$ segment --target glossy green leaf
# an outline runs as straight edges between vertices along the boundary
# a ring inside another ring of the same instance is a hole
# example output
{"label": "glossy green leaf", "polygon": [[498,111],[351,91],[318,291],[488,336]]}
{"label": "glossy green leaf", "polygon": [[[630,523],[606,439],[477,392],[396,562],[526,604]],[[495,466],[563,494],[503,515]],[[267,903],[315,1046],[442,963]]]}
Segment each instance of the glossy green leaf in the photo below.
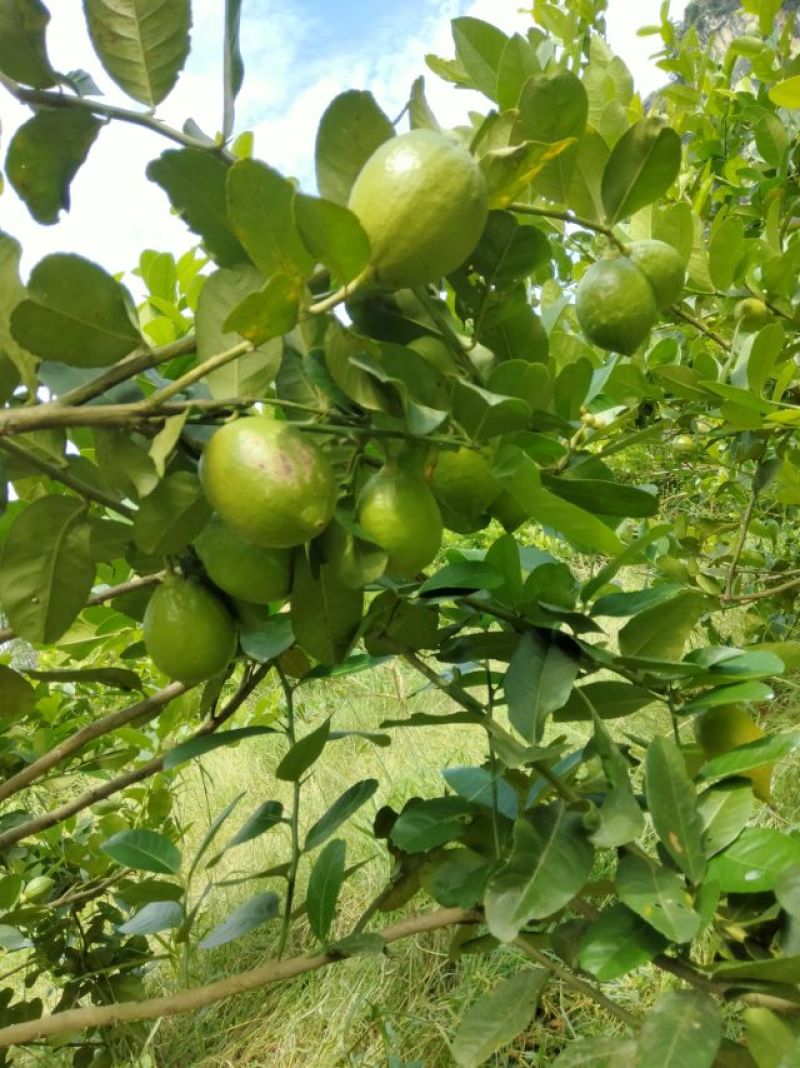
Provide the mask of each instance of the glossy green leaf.
{"label": "glossy green leaf", "polygon": [[369,238],[355,215],[346,208],[334,201],[298,194],[294,201],[295,220],[302,240],[311,255],[329,269],[334,279],[343,284],[354,279],[369,261],[370,251]]}
{"label": "glossy green leaf", "polygon": [[495,209],[507,208],[521,195],[534,179],[544,171],[551,162],[574,146],[574,139],[569,138],[550,144],[527,140],[517,145],[488,150],[480,159],[480,165],[485,177],[489,199],[489,207]]}
{"label": "glossy green leaf", "polygon": [[17,129],[10,143],[6,161],[6,170],[10,184],[25,203],[35,220],[42,225],[57,224],[61,210],[68,211],[70,206],[70,184],[83,163],[102,125],[90,112],[62,109],[55,111],[40,111]]}
{"label": "glossy green leaf", "polygon": [[590,721],[592,717],[589,705],[584,698],[588,698],[589,703],[601,719],[613,719],[628,716],[658,700],[657,696],[644,688],[633,684],[611,680],[603,680],[586,684],[572,690],[566,703],[554,712],[554,722]]}
{"label": "glossy green leaf", "polygon": [[777,106],[789,109],[796,109],[800,108],[800,76],[796,75],[775,84],[769,91],[769,97]]}
{"label": "glossy green leaf", "polygon": [[609,224],[626,218],[655,201],[666,192],[677,176],[681,161],[681,143],[678,134],[669,127],[664,127],[658,119],[649,118],[641,120],[628,130],[616,144],[605,167],[602,183],[602,198]]}
{"label": "glossy green leaf", "polygon": [[288,615],[282,613],[265,618],[258,626],[249,625],[240,627],[239,639],[242,650],[247,656],[261,663],[266,663],[275,659],[294,645],[295,641],[291,620]]}
{"label": "glossy green leaf", "polygon": [[181,866],[181,854],[178,848],[165,836],[151,830],[143,828],[119,832],[100,844],[100,849],[120,865],[142,871],[150,871],[159,874],[179,874]]}
{"label": "glossy green leaf", "polygon": [[11,315],[11,333],[18,343],[41,358],[79,367],[103,367],[116,362],[142,342],[133,320],[128,296],[118,282],[97,265],[77,255],[57,253],[47,256],[34,267],[27,286],[27,297],[18,304]]}
{"label": "glossy green leaf", "polygon": [[246,261],[247,257],[233,230],[227,209],[226,194],[226,180],[229,168],[223,160],[209,152],[196,148],[168,149],[147,165],[146,176],[165,190],[173,208],[193,232],[199,235],[212,258],[222,267],[233,267]]}
{"label": "glossy green leaf", "polygon": [[634,615],[619,633],[619,646],[623,655],[652,658],[680,659],[687,641],[698,620],[707,608],[706,598],[701,595],[687,591],[662,604],[656,605]]}
{"label": "glossy green leaf", "polygon": [[582,968],[604,982],[619,978],[651,961],[665,946],[664,939],[637,915],[621,904],[613,904],[602,912],[599,917],[590,923],[581,939],[579,961]]}
{"label": "glossy green leaf", "polygon": [[129,669],[112,667],[112,668],[71,668],[44,670],[25,669],[25,674],[38,680],[60,682],[74,682],[80,684],[94,683],[127,691],[142,690],[142,681],[137,673]]}
{"label": "glossy green leaf", "polygon": [[496,807],[497,811],[507,818],[513,820],[518,816],[519,803],[516,793],[507,781],[491,773],[486,767],[453,767],[444,769],[441,774],[450,788],[460,797],[469,802],[492,809]]}
{"label": "glossy green leaf", "polygon": [[516,820],[512,852],[505,866],[489,881],[485,901],[486,918],[491,933],[502,941],[512,941],[530,920],[544,918],[566,905],[583,886],[590,873],[595,853],[586,835],[580,814],[569,811],[561,804],[534,809],[529,815]]}
{"label": "glossy green leaf", "polygon": [[500,56],[497,72],[496,92],[494,97],[503,111],[517,107],[523,87],[531,76],[541,73],[541,66],[534,46],[519,33],[515,33],[506,43]]}
{"label": "glossy green leaf", "polygon": [[654,739],[648,747],[645,765],[647,802],[653,824],[663,847],[691,882],[696,885],[702,881],[706,868],[706,858],[702,841],[702,822],[698,811],[694,787],[687,773],[683,754],[672,740],[662,736]]}
{"label": "glossy green leaf", "polygon": [[506,288],[527,277],[550,257],[550,246],[543,232],[534,227],[521,225],[510,212],[494,211],[490,214],[479,244],[471,256],[471,264],[481,274],[488,285],[500,288]]}
{"label": "glossy green leaf", "polygon": [[766,957],[754,960],[734,960],[718,962],[713,965],[712,974],[726,980],[750,980],[754,982],[771,982],[797,985],[800,981],[800,956],[793,956],[779,957]]}
{"label": "glossy green leaf", "polygon": [[616,517],[628,517],[641,518],[653,516],[658,510],[658,497],[645,491],[605,480],[575,479],[544,475],[542,481],[545,487],[565,500],[591,512]]}
{"label": "glossy green leaf", "polygon": [[0,0],[0,71],[17,81],[35,88],[44,89],[56,84],[57,76],[50,63],[47,53],[45,34],[50,17],[48,10],[40,0]]}
{"label": "glossy green leaf", "polygon": [[315,148],[315,166],[318,189],[322,197],[341,205],[346,205],[355,179],[367,160],[379,146],[394,135],[394,128],[369,91],[349,90],[336,97],[323,113],[317,133]]}
{"label": "glossy green leaf", "polygon": [[676,873],[652,860],[628,853],[620,859],[617,871],[616,886],[621,901],[650,925],[670,940],[679,943],[690,942],[701,928],[701,917],[693,910],[691,900],[680,877]]}
{"label": "glossy green leaf", "polygon": [[109,76],[132,98],[152,108],[161,102],[173,88],[189,54],[191,13],[189,0],[84,0],[84,11],[93,46]]}
{"label": "glossy green leaf", "polygon": [[698,797],[698,810],[703,826],[703,843],[706,856],[710,858],[724,849],[736,839],[748,823],[756,807],[756,802],[751,785],[746,783],[734,784],[725,783],[713,786]]}
{"label": "glossy green leaf", "polygon": [[712,230],[711,239],[709,243],[709,272],[713,284],[718,290],[727,291],[732,285],[736,276],[736,269],[745,251],[745,233],[743,220],[736,217],[729,217]]}
{"label": "glossy green leaf", "polygon": [[134,915],[128,920],[117,928],[120,933],[128,935],[146,935],[158,933],[178,927],[183,922],[184,916],[183,906],[176,901],[155,901],[147,903]]}
{"label": "glossy green leaf", "polygon": [[4,719],[17,717],[25,715],[33,709],[35,697],[34,689],[24,677],[4,664],[0,663],[0,714]]}
{"label": "glossy green leaf", "polygon": [[705,691],[684,704],[681,711],[686,714],[694,714],[715,707],[723,705],[768,700],[774,696],[772,689],[767,684],[757,681],[749,681],[735,685],[722,686]]}
{"label": "glossy green leaf", "polygon": [[328,740],[330,732],[330,718],[328,718],[320,726],[303,737],[293,745],[279,763],[275,771],[276,778],[284,781],[297,782],[308,769],[314,764],[321,754]]}
{"label": "glossy green leaf", "polygon": [[90,529],[84,518],[85,508],[83,502],[73,497],[51,495],[39,498],[18,514],[6,537],[0,562],[0,603],[15,633],[29,641],[50,643],[58,640],[84,606],[91,590],[95,570],[90,550]]}
{"label": "glossy green leaf", "polygon": [[705,779],[723,778],[745,774],[751,770],[772,764],[792,753],[800,746],[800,732],[795,731],[790,733],[779,735],[770,735],[738,747],[706,762],[700,770],[699,776]]}
{"label": "glossy green leaf", "polygon": [[479,1068],[497,1051],[510,1043],[529,1026],[536,1011],[539,998],[549,977],[545,969],[531,967],[503,979],[469,1006],[460,1021],[453,1038],[452,1053],[456,1064],[463,1068]]}
{"label": "glossy green leaf", "polygon": [[373,796],[379,785],[377,779],[367,779],[356,783],[345,791],[312,826],[307,833],[303,851],[309,852],[323,843],[367,801]]}
{"label": "glossy green leaf", "polygon": [[424,853],[463,835],[467,819],[474,811],[471,805],[462,798],[449,796],[424,800],[415,800],[404,808],[393,825],[390,837],[395,846],[407,853]]}
{"label": "glossy green leaf", "polygon": [[565,205],[569,196],[581,139],[586,129],[589,106],[586,90],[576,75],[565,69],[553,74],[534,76],[527,81],[520,96],[518,130],[522,137],[535,142],[554,143],[573,138],[575,142],[562,152],[535,177],[534,188],[549,199]]}
{"label": "glossy green leaf", "polygon": [[335,914],[339,892],[345,876],[346,843],[341,839],[332,839],[318,855],[310,874],[306,897],[306,911],[311,929],[318,941],[324,943],[328,936]]}
{"label": "glossy green leaf", "polygon": [[636,1044],[634,1040],[615,1038],[584,1038],[571,1041],[553,1062],[553,1068],[629,1068],[635,1062]]}
{"label": "glossy green leaf", "polygon": [[314,267],[313,259],[302,242],[295,223],[293,205],[296,194],[293,184],[274,170],[261,162],[246,159],[235,163],[229,170],[227,180],[227,195],[228,211],[234,231],[253,262],[266,278],[278,273],[293,277],[306,277]]}
{"label": "glossy green leaf", "polygon": [[564,705],[578,673],[579,664],[576,650],[565,637],[549,631],[529,631],[523,635],[509,665],[504,682],[504,689],[511,723],[526,741],[537,742],[542,738],[548,715]]}
{"label": "glossy green leaf", "polygon": [[313,574],[309,563],[303,554],[298,554],[295,564],[291,603],[291,618],[293,630],[298,644],[317,660],[326,665],[333,665],[343,660],[356,636],[361,619],[364,599],[363,591],[346,585],[332,565],[320,565],[318,576]]}
{"label": "glossy green leaf", "polygon": [[800,864],[800,839],[771,828],[748,828],[730,845],[711,859],[708,866],[708,879],[717,881],[723,893],[757,893],[773,890],[782,871],[790,866]]}
{"label": "glossy green leaf", "polygon": [[212,929],[198,944],[198,949],[210,949],[226,944],[243,936],[278,915],[280,902],[279,896],[270,890],[256,895],[234,910],[223,922]]}
{"label": "glossy green leaf", "polygon": [[206,525],[211,517],[211,509],[206,499],[197,476],[193,472],[180,471],[166,477],[143,501],[135,517],[133,528],[133,540],[141,551],[157,556],[174,555],[186,547]]}
{"label": "glossy green leaf", "polygon": [[475,87],[490,99],[496,99],[496,91],[500,62],[508,40],[505,34],[496,27],[480,19],[471,17],[460,17],[452,20],[451,26],[457,59]]}
{"label": "glossy green leaf", "polygon": [[225,333],[235,333],[258,346],[290,332],[297,324],[299,311],[300,288],[296,277],[275,273],[262,289],[249,295],[231,311],[223,325]]}
{"label": "glossy green leaf", "polygon": [[722,1037],[722,1021],[719,1006],[711,996],[696,990],[681,990],[663,992],[648,1013],[641,1028],[638,1044],[638,1063],[656,1068],[712,1068]]}
{"label": "glossy green leaf", "polygon": [[164,768],[169,769],[177,767],[217,749],[229,746],[251,737],[259,737],[275,733],[275,728],[263,726],[249,726],[201,736],[180,744],[169,750],[164,758]]}

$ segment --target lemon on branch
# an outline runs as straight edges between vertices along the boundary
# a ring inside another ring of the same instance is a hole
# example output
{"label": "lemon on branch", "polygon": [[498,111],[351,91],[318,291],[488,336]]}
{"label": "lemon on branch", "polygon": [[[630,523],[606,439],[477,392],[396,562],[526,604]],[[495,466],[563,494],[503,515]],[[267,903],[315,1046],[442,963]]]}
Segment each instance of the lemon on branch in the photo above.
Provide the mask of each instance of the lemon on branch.
{"label": "lemon on branch", "polygon": [[[742,705],[732,704],[712,708],[701,714],[695,722],[695,730],[698,741],[709,759],[721,755],[748,743],[764,737],[764,732]],[[771,781],[773,764],[765,764],[742,774],[752,781],[754,795],[767,803],[771,797]]]}
{"label": "lemon on branch", "polygon": [[291,587],[291,568],[292,554],[289,549],[269,549],[254,545],[223,521],[220,516],[214,515],[193,544],[208,576],[215,585],[234,598],[254,604],[262,605],[287,598]]}
{"label": "lemon on branch", "polygon": [[645,275],[653,290],[659,310],[666,310],[679,299],[684,286],[686,271],[684,260],[674,247],[663,241],[652,239],[636,241],[628,248],[628,255],[632,263]]}
{"label": "lemon on branch", "polygon": [[170,575],[154,592],[146,609],[143,622],[143,637],[148,654],[159,669],[172,679],[192,685],[216,675],[226,667],[236,651],[236,629],[231,616],[223,602],[200,583]]}
{"label": "lemon on branch", "polygon": [[576,312],[581,329],[590,341],[604,349],[630,356],[646,338],[659,315],[654,290],[643,273],[626,257],[620,256],[612,259],[603,259],[592,265],[583,276],[577,288]]}
{"label": "lemon on branch", "polygon": [[389,575],[400,578],[413,578],[432,561],[440,547],[442,534],[442,521],[436,501],[431,491],[423,481],[412,474],[387,467],[378,472],[364,485],[358,499],[358,524],[388,555],[386,570]]}

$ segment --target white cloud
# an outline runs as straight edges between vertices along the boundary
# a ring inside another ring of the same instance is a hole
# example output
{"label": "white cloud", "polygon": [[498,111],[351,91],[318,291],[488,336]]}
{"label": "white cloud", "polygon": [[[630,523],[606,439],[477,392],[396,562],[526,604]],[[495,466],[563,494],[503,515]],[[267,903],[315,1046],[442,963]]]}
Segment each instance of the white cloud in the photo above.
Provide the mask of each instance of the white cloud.
{"label": "white cloud", "polygon": [[[484,18],[508,32],[525,31],[530,24],[518,0],[437,0],[420,5],[413,32],[402,37],[392,22],[377,28],[368,49],[332,52],[318,45],[327,27],[299,9],[275,0],[254,0],[245,6],[242,40],[247,72],[238,107],[243,123],[255,130],[257,155],[284,172],[298,178],[306,189],[313,189],[313,144],[319,118],[332,97],[347,88],[369,88],[392,118],[404,107],[413,78],[425,72],[427,95],[436,114],[447,126],[462,122],[468,108],[486,109],[488,102],[476,93],[460,91],[436,78],[424,65],[425,52],[452,55],[449,20],[459,13]],[[23,241],[27,268],[50,251],[76,250],[114,271],[134,268],[139,251],[145,246],[181,252],[193,242],[181,221],[170,214],[164,193],[144,177],[145,164],[168,145],[153,133],[117,122],[104,128],[72,187],[72,210],[54,227],[38,227],[9,187],[0,199],[0,226]],[[219,0],[194,0],[193,51],[174,91],[158,113],[176,127],[190,115],[212,135],[221,121],[220,43],[223,6]],[[637,0],[633,19],[629,0],[611,0],[607,19],[611,46],[625,59],[643,93],[665,80],[649,59],[653,39],[635,37],[635,26],[658,20],[659,0]],[[53,18],[48,37],[53,64],[59,69],[88,68],[111,101],[121,102],[121,94],[100,69],[84,27],[80,0],[62,0],[51,5]],[[29,112],[6,95],[0,96],[0,116],[5,144]],[[687,0],[673,0],[673,15],[680,15]]]}

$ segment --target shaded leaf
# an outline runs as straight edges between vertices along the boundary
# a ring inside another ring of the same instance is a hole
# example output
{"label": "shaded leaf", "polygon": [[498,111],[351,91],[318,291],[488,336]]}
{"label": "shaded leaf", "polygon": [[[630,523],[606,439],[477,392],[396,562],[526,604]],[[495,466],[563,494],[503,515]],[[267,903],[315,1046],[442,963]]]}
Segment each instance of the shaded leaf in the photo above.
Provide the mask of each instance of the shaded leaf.
{"label": "shaded leaf", "polygon": [[0,663],[0,714],[4,717],[10,717],[23,716],[33,709],[35,697],[33,688],[24,677],[4,664]]}
{"label": "shaded leaf", "polygon": [[325,564],[320,566],[318,575],[314,575],[305,554],[299,554],[295,564],[291,602],[291,618],[294,634],[299,645],[322,664],[333,665],[343,660],[356,636],[361,619],[364,595],[362,589],[356,589],[344,583],[333,566]]}
{"label": "shaded leaf", "polygon": [[255,896],[234,910],[223,922],[212,929],[198,944],[198,949],[211,949],[235,940],[278,915],[280,900],[276,893],[268,891]]}
{"label": "shaded leaf", "polygon": [[284,781],[297,782],[302,776],[315,762],[321,754],[328,740],[330,732],[330,717],[316,729],[303,737],[292,746],[280,762],[275,772],[276,778]]}
{"label": "shaded leaf", "polygon": [[17,81],[35,88],[46,89],[56,84],[58,76],[51,66],[47,53],[45,36],[50,17],[48,10],[40,0],[0,0],[0,71]]}
{"label": "shaded leaf", "polygon": [[548,714],[563,706],[578,674],[577,650],[566,637],[553,632],[532,630],[523,634],[510,662],[504,681],[504,688],[510,721],[526,741],[535,742],[541,739]]}
{"label": "shaded leaf", "polygon": [[619,633],[619,645],[622,655],[671,660],[680,659],[687,641],[700,616],[706,611],[706,598],[702,595],[687,591],[662,604],[655,605],[633,616]]}
{"label": "shaded leaf", "polygon": [[128,935],[145,935],[157,933],[177,927],[183,922],[184,914],[183,906],[176,901],[154,901],[144,905],[136,914],[116,929],[121,933]]}
{"label": "shaded leaf", "polygon": [[711,996],[695,990],[682,990],[664,992],[647,1014],[640,1032],[638,1046],[638,1063],[656,1068],[712,1068],[722,1037],[722,1021],[718,1005]]}
{"label": "shaded leaf", "polygon": [[452,1050],[455,1063],[463,1068],[478,1068],[495,1052],[513,1041],[531,1022],[535,1013],[540,995],[549,977],[544,969],[530,967],[498,982],[492,989],[472,1003],[461,1018],[453,1039]]}
{"label": "shaded leaf", "polygon": [[276,733],[274,728],[263,726],[252,726],[232,729],[224,732],[205,735],[191,739],[169,750],[165,756],[163,765],[165,770],[174,768],[214,750],[232,745],[250,737],[257,737]]}
{"label": "shaded leaf", "polygon": [[621,977],[649,962],[665,948],[665,941],[652,927],[623,905],[615,904],[606,909],[587,926],[580,943],[580,966],[603,982]]}
{"label": "shaded leaf", "polygon": [[144,871],[150,871],[160,874],[179,874],[181,866],[181,854],[177,847],[166,837],[154,831],[145,828],[120,832],[100,844],[100,849],[122,866]]}
{"label": "shaded leaf", "polygon": [[342,205],[346,205],[355,179],[367,160],[379,146],[394,135],[394,128],[369,91],[350,90],[339,95],[329,104],[320,121],[315,144],[315,166],[318,189],[322,197]]}
{"label": "shaded leaf", "polygon": [[308,831],[305,840],[304,851],[308,852],[316,848],[325,841],[368,800],[372,797],[379,785],[377,779],[367,779],[356,783],[345,791]]}
{"label": "shaded leaf", "polygon": [[677,133],[654,118],[641,119],[625,133],[615,146],[605,167],[602,183],[602,197],[608,222],[613,223],[627,217],[656,200],[667,190],[677,176],[681,160],[681,142]]}
{"label": "shaded leaf", "polygon": [[706,867],[706,859],[702,843],[702,823],[698,812],[694,787],[687,773],[683,755],[672,740],[665,737],[657,737],[648,745],[646,761],[646,796],[653,824],[662,844],[678,866],[696,886],[702,881]]}
{"label": "shaded leaf", "polygon": [[174,555],[191,543],[208,522],[212,513],[197,476],[192,472],[180,471],[164,478],[152,492],[144,499],[135,517],[133,528],[133,541],[142,552],[157,556]]}
{"label": "shaded leaf", "polygon": [[340,889],[345,876],[346,843],[340,839],[334,839],[328,843],[318,856],[310,874],[306,897],[306,911],[312,932],[319,941],[325,943],[336,912],[336,906]]}
{"label": "shaded leaf", "polygon": [[629,854],[620,859],[617,871],[616,884],[619,897],[625,905],[671,941],[682,943],[691,941],[699,931],[702,921],[700,916],[693,910],[690,898],[680,877],[672,871],[647,858]]}
{"label": "shaded leaf", "polygon": [[304,195],[296,195],[294,202],[295,219],[302,240],[311,255],[330,270],[332,276],[342,284],[351,281],[367,264],[370,254],[369,239],[357,217],[346,208],[333,201]]}

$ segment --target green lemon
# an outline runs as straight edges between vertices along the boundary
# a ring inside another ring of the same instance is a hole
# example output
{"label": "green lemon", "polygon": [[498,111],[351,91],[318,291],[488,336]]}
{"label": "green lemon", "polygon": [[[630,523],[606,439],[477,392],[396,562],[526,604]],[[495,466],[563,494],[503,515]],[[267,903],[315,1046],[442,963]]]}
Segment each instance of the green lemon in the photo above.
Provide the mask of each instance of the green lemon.
{"label": "green lemon", "polygon": [[148,654],[159,669],[172,679],[189,684],[195,684],[222,672],[236,651],[236,632],[234,623],[224,603],[202,585],[194,581],[171,576],[156,589],[149,602],[143,621],[143,637]]}
{"label": "green lemon", "polygon": [[658,308],[664,310],[676,302],[682,293],[686,271],[684,260],[674,247],[663,241],[648,239],[635,242],[630,246],[628,254],[631,261],[646,277],[654,291]]}
{"label": "green lemon", "polygon": [[439,452],[430,480],[431,487],[440,505],[445,525],[458,532],[468,533],[481,526],[481,519],[499,494],[501,488],[492,476],[489,464],[482,452],[463,447],[457,450]]}
{"label": "green lemon", "polygon": [[590,341],[604,349],[630,356],[647,337],[658,316],[654,292],[646,278],[630,260],[624,257],[599,260],[586,271],[578,286],[576,300],[576,313],[583,332]]}
{"label": "green lemon", "polygon": [[201,458],[200,475],[206,497],[225,522],[254,545],[266,548],[290,548],[319,535],[333,515],[337,492],[333,471],[323,452],[300,430],[288,424],[262,416],[247,416],[223,426],[212,436]]}
{"label": "green lemon", "polygon": [[671,446],[674,450],[680,453],[689,454],[695,452],[695,440],[689,435],[681,434],[672,439]]}
{"label": "green lemon", "polygon": [[[709,759],[721,755],[748,743],[764,737],[764,733],[742,705],[732,704],[718,706],[703,713],[695,719],[695,730],[698,741]],[[760,799],[768,803],[771,797],[771,781],[773,765],[770,763],[743,773],[753,783],[753,792]]]}
{"label": "green lemon", "polygon": [[756,332],[774,320],[773,314],[764,302],[760,298],[750,297],[739,301],[734,308],[734,317],[744,332]]}
{"label": "green lemon", "polygon": [[47,876],[39,876],[34,878],[25,885],[21,895],[21,900],[29,902],[36,901],[46,896],[55,885],[54,879]]}
{"label": "green lemon", "polygon": [[437,280],[459,267],[476,246],[483,231],[488,212],[485,180],[478,164],[466,149],[445,134],[426,129],[417,129],[385,141],[365,163],[352,188],[348,206],[359,219],[370,240],[373,276],[378,283],[391,288],[414,288]]}
{"label": "green lemon", "polygon": [[407,346],[444,374],[452,374],[458,372],[454,357],[444,342],[439,338],[432,335],[423,335],[408,342]]}
{"label": "green lemon", "polygon": [[386,570],[388,574],[400,578],[413,578],[433,560],[440,547],[442,534],[441,516],[432,492],[422,480],[410,474],[385,468],[373,476],[363,487],[358,499],[358,524],[388,555]]}
{"label": "green lemon", "polygon": [[211,581],[222,590],[234,598],[261,605],[287,598],[291,587],[291,572],[292,552],[288,549],[268,549],[251,544],[215,514],[193,544]]}

